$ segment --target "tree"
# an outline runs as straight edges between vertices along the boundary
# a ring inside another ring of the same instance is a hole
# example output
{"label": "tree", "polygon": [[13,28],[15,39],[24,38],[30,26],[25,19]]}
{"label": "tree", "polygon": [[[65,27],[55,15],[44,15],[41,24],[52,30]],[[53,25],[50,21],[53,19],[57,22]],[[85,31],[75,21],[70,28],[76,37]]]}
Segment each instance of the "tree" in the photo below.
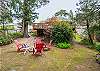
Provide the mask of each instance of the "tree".
{"label": "tree", "polygon": [[0,24],[4,25],[3,26],[3,32],[5,35],[5,24],[8,24],[6,23],[12,22],[11,12],[9,8],[8,9],[9,1],[7,0],[1,0],[0,3]]}
{"label": "tree", "polygon": [[72,10],[69,10],[71,11],[67,14],[70,22],[74,29],[76,28],[76,15],[75,17]]}
{"label": "tree", "polygon": [[61,10],[57,12],[56,11],[55,16],[57,16],[65,17],[69,14],[65,11],[67,10]]}
{"label": "tree", "polygon": [[59,16],[68,18],[68,20],[72,26],[74,26],[75,29],[76,27],[75,20],[76,22],[75,17],[72,10],[71,9],[68,13],[66,10],[61,10],[57,12],[56,11],[55,16]]}
{"label": "tree", "polygon": [[35,12],[36,9],[42,7],[40,6],[45,5],[50,2],[47,0],[10,0],[10,8],[12,11],[13,16],[17,18],[18,19],[22,19],[22,21],[23,27],[22,25],[23,29],[23,35],[24,37],[28,37],[28,24],[29,24],[35,21],[35,19],[39,18],[38,17],[38,13]]}
{"label": "tree", "polygon": [[78,10],[77,13],[77,18],[78,16],[77,20],[78,18],[81,23],[80,23],[81,25],[83,21],[85,25],[86,25],[89,39],[90,43],[93,44],[93,40],[91,36],[91,32],[90,27],[95,24],[96,19],[96,15],[95,15],[97,11],[95,8],[96,8],[96,7],[99,3],[99,1],[97,0],[81,0],[78,4],[77,2],[77,6],[78,6],[80,7],[76,9]]}

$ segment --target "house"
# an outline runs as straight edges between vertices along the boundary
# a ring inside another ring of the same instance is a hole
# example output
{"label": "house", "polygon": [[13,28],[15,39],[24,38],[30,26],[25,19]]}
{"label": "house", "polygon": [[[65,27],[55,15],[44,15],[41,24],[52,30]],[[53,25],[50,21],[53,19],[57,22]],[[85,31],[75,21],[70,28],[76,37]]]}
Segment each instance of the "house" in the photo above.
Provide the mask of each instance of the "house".
{"label": "house", "polygon": [[49,18],[44,21],[42,21],[39,23],[33,23],[33,31],[36,30],[37,32],[38,37],[39,36],[48,35],[49,36],[51,32],[52,26],[54,23],[59,21],[59,18],[55,17],[51,17],[53,18]]}
{"label": "house", "polygon": [[41,36],[45,35],[49,33],[48,30],[52,28],[52,26],[53,25],[49,24],[49,22],[45,22],[47,23],[33,23],[33,31],[36,31],[38,36]]}

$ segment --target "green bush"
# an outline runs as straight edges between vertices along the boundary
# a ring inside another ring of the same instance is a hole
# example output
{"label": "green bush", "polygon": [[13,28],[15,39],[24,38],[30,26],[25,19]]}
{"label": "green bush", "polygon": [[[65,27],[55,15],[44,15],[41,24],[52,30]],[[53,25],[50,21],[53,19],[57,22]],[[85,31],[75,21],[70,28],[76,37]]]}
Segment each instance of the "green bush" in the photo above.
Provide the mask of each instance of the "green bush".
{"label": "green bush", "polygon": [[68,43],[64,42],[65,43],[58,43],[57,46],[58,48],[67,49],[65,48],[70,48],[72,46]]}
{"label": "green bush", "polygon": [[8,35],[6,36],[0,36],[0,47],[2,45],[6,45],[11,43],[12,42],[12,38]]}
{"label": "green bush", "polygon": [[36,37],[36,32],[30,32],[30,35],[34,37],[35,35]]}
{"label": "green bush", "polygon": [[14,30],[14,28],[15,30],[14,25],[5,25],[3,29],[3,26],[0,26],[0,30],[4,30],[2,29],[7,30]]}
{"label": "green bush", "polygon": [[96,50],[100,52],[100,44],[98,44],[95,46]]}
{"label": "green bush", "polygon": [[23,37],[23,34],[21,32],[17,32],[15,33],[9,33],[9,35],[10,35],[12,39],[21,38]]}
{"label": "green bush", "polygon": [[51,35],[52,40],[56,43],[67,42],[67,43],[71,42],[71,41],[73,37],[73,32],[70,25],[68,24],[70,23],[65,22],[61,21],[63,22],[60,22],[57,24],[53,26],[52,33],[52,37]]}
{"label": "green bush", "polygon": [[100,42],[100,31],[96,31],[96,40]]}
{"label": "green bush", "polygon": [[0,47],[2,45],[6,45],[11,43],[13,40],[14,39],[23,37],[23,34],[20,32],[16,32],[18,33],[9,33],[8,35],[4,36],[0,36]]}
{"label": "green bush", "polygon": [[89,39],[85,38],[81,40],[80,44],[87,45],[88,48],[95,49],[96,42],[94,42],[94,40],[92,45],[90,41],[89,40]]}
{"label": "green bush", "polygon": [[74,33],[75,37],[74,40],[77,42],[81,42],[82,38],[79,34]]}
{"label": "green bush", "polygon": [[85,38],[81,40],[81,44],[87,45],[91,45],[90,41],[88,40],[90,39]]}

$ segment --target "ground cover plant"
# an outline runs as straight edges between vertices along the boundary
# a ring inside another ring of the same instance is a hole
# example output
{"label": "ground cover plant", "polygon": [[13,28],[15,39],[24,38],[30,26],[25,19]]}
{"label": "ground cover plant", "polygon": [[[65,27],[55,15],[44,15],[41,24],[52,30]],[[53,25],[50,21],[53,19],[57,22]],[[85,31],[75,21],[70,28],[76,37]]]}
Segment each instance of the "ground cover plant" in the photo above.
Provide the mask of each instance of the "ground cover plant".
{"label": "ground cover plant", "polygon": [[65,43],[58,43],[57,46],[58,48],[65,49],[70,48],[72,46],[68,43],[64,42]]}

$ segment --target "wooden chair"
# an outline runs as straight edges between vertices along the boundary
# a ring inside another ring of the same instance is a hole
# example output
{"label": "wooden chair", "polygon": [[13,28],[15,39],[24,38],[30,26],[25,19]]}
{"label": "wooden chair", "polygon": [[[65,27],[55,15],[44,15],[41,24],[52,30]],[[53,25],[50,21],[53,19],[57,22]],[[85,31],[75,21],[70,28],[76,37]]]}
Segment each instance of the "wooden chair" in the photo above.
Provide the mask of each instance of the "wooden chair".
{"label": "wooden chair", "polygon": [[51,49],[52,41],[51,39],[48,45],[49,51]]}
{"label": "wooden chair", "polygon": [[[17,41],[19,40],[14,40],[16,45],[16,48],[17,52],[24,52],[24,56],[26,53],[27,52],[29,52],[30,48],[27,44],[22,44]],[[25,48],[25,46],[26,46],[26,47]]]}
{"label": "wooden chair", "polygon": [[36,44],[36,46],[34,54],[36,54],[41,55],[43,51],[43,45],[45,44]]}
{"label": "wooden chair", "polygon": [[41,55],[43,51],[43,47],[44,45],[41,40],[42,39],[36,39],[34,43],[33,54],[40,55]]}
{"label": "wooden chair", "polygon": [[100,64],[100,53],[98,54],[96,54],[96,62]]}
{"label": "wooden chair", "polygon": [[44,47],[44,51],[51,50],[52,46],[51,47],[52,43],[52,40],[50,40],[49,44],[45,45]]}
{"label": "wooden chair", "polygon": [[14,40],[15,44],[16,44],[16,48],[17,52],[20,52],[22,48],[22,45],[24,44],[19,43],[18,40]]}

